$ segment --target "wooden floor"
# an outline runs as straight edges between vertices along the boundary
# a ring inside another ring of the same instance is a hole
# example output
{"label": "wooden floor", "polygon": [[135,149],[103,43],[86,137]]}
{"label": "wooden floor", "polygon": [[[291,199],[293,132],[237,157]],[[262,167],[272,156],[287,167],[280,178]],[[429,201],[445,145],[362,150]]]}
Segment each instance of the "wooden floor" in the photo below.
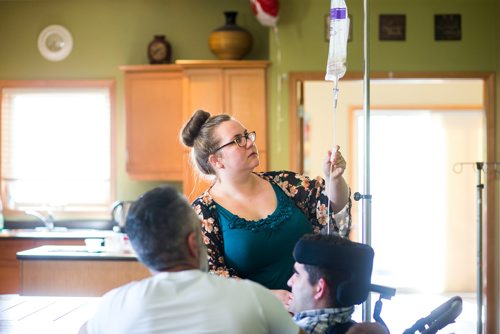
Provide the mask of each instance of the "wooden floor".
{"label": "wooden floor", "polygon": [[14,333],[18,334],[23,333],[29,334],[36,333],[62,333],[66,334],[77,333],[81,325],[94,313],[100,298],[98,297],[46,297],[30,296],[8,295],[0,295],[0,333],[5,334],[9,334]]}
{"label": "wooden floor", "polygon": [[[60,333],[68,334],[77,333],[80,327],[96,310],[100,297],[52,297],[8,295],[0,295],[0,334]],[[426,316],[436,307],[450,298],[452,296],[444,295],[433,296],[425,295],[398,294],[391,300],[384,300],[382,316],[392,333],[401,333],[406,329],[412,326],[416,320]],[[459,294],[463,299],[463,311],[453,324],[448,325],[441,331],[445,334],[451,333],[460,334],[470,334],[476,332],[476,307],[474,297],[466,294]],[[361,310],[358,305],[353,316],[355,321],[361,322]]]}

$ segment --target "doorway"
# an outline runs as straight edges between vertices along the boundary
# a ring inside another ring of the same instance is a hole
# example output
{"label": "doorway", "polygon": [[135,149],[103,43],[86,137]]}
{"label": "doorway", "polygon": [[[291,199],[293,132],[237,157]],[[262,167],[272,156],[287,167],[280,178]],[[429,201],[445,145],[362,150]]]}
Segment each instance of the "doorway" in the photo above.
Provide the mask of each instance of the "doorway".
{"label": "doorway", "polygon": [[[475,289],[475,175],[473,169],[457,175],[450,164],[465,161],[486,161],[488,156],[492,157],[493,133],[486,131],[493,110],[488,93],[491,83],[487,77],[443,78],[405,78],[401,80],[387,79],[371,80],[371,137],[372,242],[376,255],[373,278],[374,283],[396,287],[404,293],[433,294],[459,293],[474,297]],[[290,115],[290,124],[296,125],[297,135],[291,137],[300,149],[290,155],[298,170],[312,176],[321,175],[321,163],[317,164],[314,155],[322,156],[334,144],[339,144],[349,164],[347,178],[352,190],[362,192],[363,145],[362,79],[354,77],[341,81],[339,105],[335,118],[337,125],[333,131],[319,130],[308,109],[319,110],[318,106],[310,106],[310,101],[327,101],[319,112],[323,127],[333,127],[331,101],[332,87],[323,81],[323,74],[314,79],[312,73],[303,74],[290,75],[290,93],[299,93],[290,97],[290,108],[303,109],[303,119]],[[353,204],[353,231],[350,238],[360,240],[358,227],[361,223],[361,205]],[[426,170],[429,174],[424,183],[411,176]],[[457,214],[456,203],[470,203],[462,207],[464,214]],[[455,203],[455,209],[440,210],[447,203]],[[419,194],[416,190],[427,185],[427,190]],[[412,253],[401,252],[400,249],[415,249]],[[419,317],[426,315],[424,310],[417,310]],[[491,224],[492,214],[487,217],[487,224]],[[312,138],[320,132],[320,139]],[[450,199],[448,193],[458,197]],[[491,239],[484,242],[486,248]]]}

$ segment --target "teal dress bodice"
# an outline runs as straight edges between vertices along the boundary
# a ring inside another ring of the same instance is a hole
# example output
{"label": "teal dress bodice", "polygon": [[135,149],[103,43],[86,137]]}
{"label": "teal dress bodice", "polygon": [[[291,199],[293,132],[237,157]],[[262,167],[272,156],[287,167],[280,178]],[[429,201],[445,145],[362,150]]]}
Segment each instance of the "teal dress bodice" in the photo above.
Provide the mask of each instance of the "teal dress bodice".
{"label": "teal dress bodice", "polygon": [[224,254],[226,265],[235,268],[241,277],[257,282],[270,289],[289,289],[287,282],[293,272],[293,249],[297,241],[306,233],[312,233],[312,227],[304,214],[286,194],[277,186],[272,184],[277,200],[277,209],[266,218],[255,221],[249,221],[231,213],[223,207],[216,203],[224,242]]}

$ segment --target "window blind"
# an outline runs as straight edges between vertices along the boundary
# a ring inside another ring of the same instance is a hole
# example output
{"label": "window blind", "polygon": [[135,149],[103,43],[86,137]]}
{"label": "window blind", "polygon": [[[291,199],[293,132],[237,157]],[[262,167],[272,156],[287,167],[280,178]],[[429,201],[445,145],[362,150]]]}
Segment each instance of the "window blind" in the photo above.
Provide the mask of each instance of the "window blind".
{"label": "window blind", "polygon": [[49,206],[54,211],[108,211],[111,198],[111,116],[110,93],[108,88],[3,88],[2,93],[1,146],[1,180],[6,202],[4,206],[11,210],[41,209]]}

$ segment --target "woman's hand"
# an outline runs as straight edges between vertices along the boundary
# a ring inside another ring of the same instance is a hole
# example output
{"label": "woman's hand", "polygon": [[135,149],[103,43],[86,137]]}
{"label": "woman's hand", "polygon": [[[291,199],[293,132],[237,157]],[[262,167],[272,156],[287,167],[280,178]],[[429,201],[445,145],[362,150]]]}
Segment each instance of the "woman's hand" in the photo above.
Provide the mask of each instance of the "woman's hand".
{"label": "woman's hand", "polygon": [[346,162],[340,151],[340,148],[337,144],[336,150],[333,154],[333,160],[332,157],[332,151],[328,151],[327,156],[323,164],[323,171],[325,175],[325,189],[328,197],[331,202],[333,212],[337,213],[341,211],[349,201],[349,189],[346,182],[342,176],[346,168]]}
{"label": "woman's hand", "polygon": [[[327,155],[323,163],[323,171],[326,179],[330,178],[328,177],[337,178],[343,175],[347,164],[340,151],[340,147],[337,145],[332,160],[332,152],[330,149],[327,153]],[[332,167],[333,164],[333,169]]]}
{"label": "woman's hand", "polygon": [[293,298],[293,294],[289,291],[285,290],[270,290],[282,303],[285,308],[287,311]]}

